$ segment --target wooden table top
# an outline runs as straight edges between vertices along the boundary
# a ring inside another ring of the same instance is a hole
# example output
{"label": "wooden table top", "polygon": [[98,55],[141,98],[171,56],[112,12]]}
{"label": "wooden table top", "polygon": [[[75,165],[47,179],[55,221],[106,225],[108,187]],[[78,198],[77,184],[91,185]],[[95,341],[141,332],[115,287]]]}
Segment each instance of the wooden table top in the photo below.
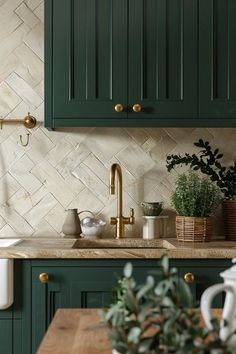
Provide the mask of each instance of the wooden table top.
{"label": "wooden table top", "polygon": [[[96,329],[93,327],[99,324],[100,320],[98,309],[58,309],[54,318],[36,354],[112,354],[111,346],[107,334],[107,327],[97,327]],[[222,310],[214,310],[214,314],[216,317],[220,317]]]}
{"label": "wooden table top", "polygon": [[107,354],[111,354],[111,346],[107,334],[107,328],[103,327],[94,329],[94,326],[100,323],[100,317],[97,309],[58,309],[48,329],[36,354]]}

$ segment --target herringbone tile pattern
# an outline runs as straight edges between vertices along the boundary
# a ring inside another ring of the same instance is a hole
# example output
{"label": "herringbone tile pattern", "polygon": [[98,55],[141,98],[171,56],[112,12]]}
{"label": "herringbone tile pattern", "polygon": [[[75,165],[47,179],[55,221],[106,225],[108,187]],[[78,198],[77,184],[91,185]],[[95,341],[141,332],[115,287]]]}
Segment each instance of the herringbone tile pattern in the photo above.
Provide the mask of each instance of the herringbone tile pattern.
{"label": "herringbone tile pattern", "polygon": [[[122,165],[124,178],[124,206],[126,215],[129,207],[135,207],[136,225],[128,228],[127,235],[141,236],[142,219],[139,204],[141,200],[164,200],[166,208],[171,216],[168,230],[169,234],[173,234],[173,213],[170,209],[169,199],[175,174],[168,175],[165,166],[166,153],[175,152],[190,152],[193,148],[192,143],[200,137],[207,139],[224,151],[226,160],[230,163],[235,157],[235,146],[236,130],[232,129],[106,129],[97,128],[64,130],[57,132],[50,132],[43,128],[43,81],[44,77],[43,64],[43,0],[0,0],[0,115],[4,117],[24,117],[29,110],[41,122],[31,133],[30,144],[26,149],[19,144],[19,134],[25,135],[25,128],[6,125],[0,133],[0,237],[19,236],[61,236],[61,228],[68,208],[89,209],[108,221],[110,216],[116,214],[116,198],[109,196],[108,189],[109,169],[112,163],[117,161]],[[112,235],[113,231],[109,225],[106,233]]]}

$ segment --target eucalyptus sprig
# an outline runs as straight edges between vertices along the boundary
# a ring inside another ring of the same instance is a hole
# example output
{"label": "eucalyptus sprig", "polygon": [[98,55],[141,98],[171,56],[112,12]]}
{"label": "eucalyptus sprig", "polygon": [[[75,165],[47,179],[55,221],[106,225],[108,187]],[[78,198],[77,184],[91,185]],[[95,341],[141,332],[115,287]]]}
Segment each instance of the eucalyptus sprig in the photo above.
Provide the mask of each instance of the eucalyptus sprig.
{"label": "eucalyptus sprig", "polygon": [[185,153],[184,156],[173,154],[167,156],[167,170],[170,172],[175,166],[180,165],[188,165],[194,170],[200,170],[204,174],[208,175],[213,182],[218,186],[226,199],[236,199],[236,160],[233,165],[227,167],[221,164],[221,159],[223,158],[223,154],[219,152],[219,148],[213,150],[208,141],[204,142],[201,138],[199,141],[194,143],[200,150],[199,154],[191,154]]}
{"label": "eucalyptus sprig", "polygon": [[111,305],[105,313],[105,318],[110,329],[109,336],[111,340],[113,349],[122,354],[162,354],[166,353],[189,354],[236,354],[236,350],[229,349],[227,343],[223,343],[220,339],[219,334],[219,325],[217,320],[212,320],[213,330],[208,330],[200,325],[200,309],[189,310],[195,305],[189,287],[178,275],[177,269],[169,267],[168,257],[164,256],[161,261],[161,267],[153,274],[147,276],[146,281],[142,284],[138,284],[133,275],[133,268],[131,263],[126,264],[124,271],[124,276],[118,284],[117,294],[118,296],[117,301]]}

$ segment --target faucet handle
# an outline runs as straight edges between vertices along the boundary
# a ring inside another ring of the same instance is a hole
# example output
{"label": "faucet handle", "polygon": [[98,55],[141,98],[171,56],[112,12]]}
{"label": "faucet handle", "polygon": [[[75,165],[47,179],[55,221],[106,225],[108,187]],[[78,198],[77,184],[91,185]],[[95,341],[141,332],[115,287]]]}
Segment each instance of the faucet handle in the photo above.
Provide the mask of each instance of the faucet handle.
{"label": "faucet handle", "polygon": [[110,220],[110,225],[116,225],[117,223],[117,218],[115,217],[111,217]]}
{"label": "faucet handle", "polygon": [[130,208],[130,224],[134,224],[135,219],[134,216],[134,209],[132,208]]}

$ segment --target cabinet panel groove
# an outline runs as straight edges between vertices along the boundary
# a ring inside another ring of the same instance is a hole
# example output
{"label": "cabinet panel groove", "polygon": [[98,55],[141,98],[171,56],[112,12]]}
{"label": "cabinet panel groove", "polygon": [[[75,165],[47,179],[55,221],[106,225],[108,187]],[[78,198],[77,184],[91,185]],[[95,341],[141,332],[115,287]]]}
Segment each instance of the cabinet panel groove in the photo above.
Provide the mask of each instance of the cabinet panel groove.
{"label": "cabinet panel groove", "polygon": [[228,19],[229,14],[228,11],[228,0],[214,0],[212,10],[212,30],[213,34],[212,38],[213,48],[213,61],[212,65],[213,73],[213,90],[212,95],[213,99],[220,99],[227,100],[229,99],[228,84],[228,80],[229,48],[229,42]]}
{"label": "cabinet panel groove", "polygon": [[[45,0],[45,118],[45,126],[50,127],[96,126],[117,127],[160,126],[165,127],[234,126],[236,122],[236,0]],[[137,103],[142,107],[140,113],[133,113],[132,106]],[[119,102],[125,109],[118,114],[114,108]]]}

